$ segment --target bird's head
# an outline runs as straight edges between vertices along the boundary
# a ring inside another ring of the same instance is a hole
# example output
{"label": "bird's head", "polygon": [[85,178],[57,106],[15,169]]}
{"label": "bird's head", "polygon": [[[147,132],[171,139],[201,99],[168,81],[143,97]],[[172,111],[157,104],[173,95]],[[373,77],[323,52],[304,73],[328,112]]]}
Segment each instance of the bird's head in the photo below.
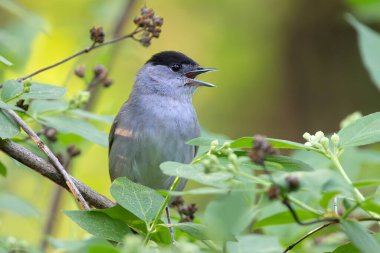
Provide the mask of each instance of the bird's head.
{"label": "bird's head", "polygon": [[149,94],[155,94],[179,97],[190,97],[198,87],[204,86],[207,87],[215,87],[215,85],[194,79],[200,74],[216,70],[213,68],[202,68],[193,60],[187,56],[179,52],[173,51],[165,51],[153,55],[146,63],[139,72],[136,81],[134,89],[140,93]]}

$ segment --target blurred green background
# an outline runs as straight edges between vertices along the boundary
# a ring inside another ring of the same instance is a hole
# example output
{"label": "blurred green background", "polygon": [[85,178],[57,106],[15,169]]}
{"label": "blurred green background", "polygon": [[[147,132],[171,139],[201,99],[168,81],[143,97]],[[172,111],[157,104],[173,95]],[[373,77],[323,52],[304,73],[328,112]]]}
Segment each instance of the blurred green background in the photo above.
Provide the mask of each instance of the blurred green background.
{"label": "blurred green background", "polygon": [[[209,131],[224,134],[232,138],[248,135],[263,134],[272,137],[300,141],[303,132],[321,130],[328,132],[337,131],[342,118],[356,110],[366,114],[380,110],[379,93],[371,81],[360,59],[355,31],[344,19],[345,13],[352,13],[373,28],[379,27],[380,15],[380,0],[357,0],[343,1],[331,0],[315,1],[293,0],[245,0],[233,1],[223,0],[163,1],[136,1],[122,34],[130,31],[135,27],[131,21],[145,3],[164,19],[163,32],[158,40],[153,40],[150,47],[144,48],[134,41],[128,40],[92,52],[54,69],[33,77],[34,81],[66,86],[70,95],[84,88],[83,81],[74,76],[73,69],[79,65],[86,65],[88,72],[96,65],[101,63],[108,67],[114,83],[110,88],[102,90],[96,105],[96,112],[105,115],[115,115],[130,93],[136,72],[152,54],[165,50],[178,50],[188,55],[205,67],[215,67],[220,71],[201,76],[203,80],[219,85],[214,89],[201,89],[195,94],[194,101],[202,127]],[[1,64],[0,76],[2,81],[22,76],[65,57],[90,45],[88,30],[93,26],[103,26],[107,39],[111,38],[117,22],[125,11],[128,1],[75,0],[27,1],[0,0],[0,53],[15,64],[11,68]],[[25,208],[19,212],[26,212],[27,216],[6,212],[0,212],[0,235],[13,235],[37,245],[40,239],[54,185],[32,171],[24,168],[0,154],[0,159],[8,165],[8,176],[0,179],[0,191],[3,196],[0,206],[4,208],[5,194],[13,194],[25,200],[36,208]],[[74,161],[73,175],[104,195],[109,196],[110,181],[108,176],[107,149],[85,141],[80,145],[83,154]],[[56,237],[64,239],[76,239],[84,233],[77,225],[67,219],[61,210],[58,217],[58,228],[55,233]],[[76,209],[74,201],[65,192],[65,202],[59,210]],[[98,125],[105,132],[109,131],[110,125]],[[18,203],[7,204],[17,208]],[[195,199],[202,206],[201,199]]]}

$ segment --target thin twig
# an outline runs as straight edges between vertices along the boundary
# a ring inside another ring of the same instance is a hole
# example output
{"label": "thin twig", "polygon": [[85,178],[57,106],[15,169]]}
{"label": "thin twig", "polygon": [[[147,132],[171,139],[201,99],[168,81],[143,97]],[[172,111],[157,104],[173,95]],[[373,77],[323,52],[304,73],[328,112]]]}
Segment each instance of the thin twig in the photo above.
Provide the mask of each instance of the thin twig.
{"label": "thin twig", "polygon": [[[52,235],[57,221],[58,221],[57,217],[59,212],[59,208],[62,201],[64,189],[58,185],[54,185],[54,193],[53,193],[51,202],[48,214],[46,221],[46,223],[44,226],[43,233],[43,237],[40,246],[40,248],[42,252],[46,252],[49,244],[48,237]],[[69,174],[70,170],[71,160],[74,158],[71,156],[69,156],[65,159],[64,160],[63,165],[66,169]]]}
{"label": "thin twig", "polygon": [[305,239],[317,232],[333,224],[339,223],[337,222],[339,221],[334,221],[322,225],[310,231],[299,239],[287,247],[283,252],[284,253],[286,253],[292,249],[298,244],[304,240]]}
{"label": "thin twig", "polygon": [[298,216],[296,212],[291,205],[289,201],[285,196],[282,202],[288,209],[290,212],[294,220],[300,225],[306,226],[318,223],[327,222],[336,222],[340,220],[337,218],[331,218],[317,219],[309,221],[301,221]]}
{"label": "thin twig", "polygon": [[[27,149],[16,143],[9,140],[0,140],[0,149],[9,156],[28,167],[34,170],[67,190],[69,190],[64,177],[54,168],[52,164]],[[79,190],[87,202],[92,206],[100,209],[109,208],[115,205],[112,201],[97,192],[91,188],[87,186],[75,178],[70,176],[71,179]]]}
{"label": "thin twig", "polygon": [[55,63],[40,69],[30,74],[23,77],[21,77],[16,80],[21,81],[23,81],[38,74],[50,69],[58,66],[66,62],[83,54],[88,53],[93,50],[100,47],[107,45],[112,44],[121,40],[123,40],[127,38],[134,38],[134,36],[144,30],[144,29],[139,28],[141,29],[136,28],[132,33],[121,36],[110,40],[100,44],[96,44],[94,43],[90,46],[74,54]]}
{"label": "thin twig", "polygon": [[44,143],[34,131],[23,121],[19,115],[12,110],[8,109],[4,109],[18,124],[31,138],[36,144],[40,150],[44,152],[53,165],[65,179],[66,183],[70,190],[83,209],[89,210],[90,208],[78,189],[73,182],[70,177],[70,176],[59,161],[58,159]]}

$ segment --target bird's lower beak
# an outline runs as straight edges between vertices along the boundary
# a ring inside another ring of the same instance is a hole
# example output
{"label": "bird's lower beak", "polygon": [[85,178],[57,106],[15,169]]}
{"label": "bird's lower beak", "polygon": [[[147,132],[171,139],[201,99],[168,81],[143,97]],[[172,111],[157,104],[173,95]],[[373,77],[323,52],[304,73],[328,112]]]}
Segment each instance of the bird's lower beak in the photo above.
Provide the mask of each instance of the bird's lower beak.
{"label": "bird's lower beak", "polygon": [[202,81],[194,79],[197,76],[203,73],[204,73],[217,70],[214,68],[198,68],[198,69],[190,71],[185,73],[186,81],[186,85],[198,86],[215,87],[217,87],[213,84]]}

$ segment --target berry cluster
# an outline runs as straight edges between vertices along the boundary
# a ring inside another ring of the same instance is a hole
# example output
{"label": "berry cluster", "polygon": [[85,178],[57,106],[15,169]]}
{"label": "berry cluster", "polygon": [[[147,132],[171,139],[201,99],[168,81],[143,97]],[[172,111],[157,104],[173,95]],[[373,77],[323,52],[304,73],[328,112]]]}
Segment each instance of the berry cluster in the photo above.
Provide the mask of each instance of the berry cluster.
{"label": "berry cluster", "polygon": [[[107,69],[104,65],[100,64],[99,64],[95,66],[93,70],[93,77],[91,83],[90,81],[90,85],[94,83],[94,82],[102,84],[105,87],[109,87],[112,85],[113,81],[112,79],[108,77],[108,73],[109,73]],[[79,65],[81,66],[76,67],[74,71],[75,75],[80,78],[85,78],[86,74],[86,67],[83,65]],[[91,88],[93,87],[88,87]]]}
{"label": "berry cluster", "polygon": [[178,222],[189,222],[193,221],[195,217],[194,215],[195,213],[198,209],[196,205],[196,204],[193,203],[187,206],[185,204],[184,199],[180,196],[179,196],[169,205],[172,207],[177,209],[180,216],[180,221]]}
{"label": "berry cluster", "polygon": [[105,38],[105,34],[102,27],[92,27],[89,32],[90,32],[90,39],[95,43],[103,43]]}
{"label": "berry cluster", "polygon": [[151,39],[154,38],[158,38],[161,32],[161,27],[163,24],[163,18],[155,15],[154,10],[145,6],[141,9],[141,16],[135,17],[134,20],[133,20],[137,27],[143,28],[144,31],[141,35],[140,39],[139,40],[142,45],[146,47],[148,47],[151,43]]}
{"label": "berry cluster", "polygon": [[277,155],[278,151],[271,146],[267,141],[265,136],[256,135],[255,137],[254,135],[254,142],[253,147],[249,154],[249,156],[252,162],[259,165],[263,165],[265,157],[265,156],[270,155]]}

